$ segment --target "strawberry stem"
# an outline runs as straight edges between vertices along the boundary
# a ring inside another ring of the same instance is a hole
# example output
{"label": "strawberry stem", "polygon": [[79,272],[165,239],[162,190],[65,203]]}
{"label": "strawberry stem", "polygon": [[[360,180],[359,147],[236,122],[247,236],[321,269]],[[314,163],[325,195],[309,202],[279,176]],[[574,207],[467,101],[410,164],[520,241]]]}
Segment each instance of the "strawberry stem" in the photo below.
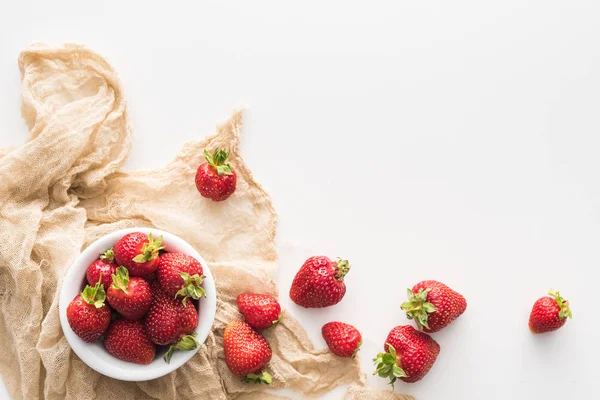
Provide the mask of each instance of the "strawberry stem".
{"label": "strawberry stem", "polygon": [[557,291],[555,292],[551,289],[548,294],[554,298],[557,304],[560,308],[559,315],[559,320],[562,320],[568,317],[568,318],[572,318],[572,313],[570,309],[569,303],[570,302],[559,295],[561,294]]}
{"label": "strawberry stem", "polygon": [[94,305],[97,308],[101,308],[104,306],[104,302],[106,298],[106,294],[102,282],[102,273],[101,271],[99,279],[95,286],[91,286],[87,285],[81,293],[81,297],[86,303]]}
{"label": "strawberry stem", "polygon": [[409,319],[414,319],[419,330],[424,328],[429,328],[428,323],[428,316],[429,314],[437,311],[436,307],[431,303],[427,301],[428,293],[432,290],[428,288],[424,290],[422,288],[415,294],[411,289],[407,289],[407,293],[408,301],[402,304],[401,309],[407,312],[406,314]]}
{"label": "strawberry stem", "polygon": [[251,373],[247,375],[242,380],[243,382],[250,383],[260,384],[263,383],[269,385],[273,383],[272,377],[268,372],[264,371],[263,371],[259,374]]}
{"label": "strawberry stem", "polygon": [[118,267],[115,274],[112,275],[112,288],[119,290],[122,290],[125,294],[129,294],[128,289],[127,291],[128,285],[130,280],[128,270],[124,267]]}
{"label": "strawberry stem", "polygon": [[156,258],[159,256],[159,251],[165,249],[165,246],[162,246],[163,237],[159,236],[155,241],[151,232],[148,236],[149,241],[143,244],[140,254],[133,258],[133,262],[142,263],[147,262]]}
{"label": "strawberry stem", "polygon": [[346,275],[350,270],[350,266],[348,260],[344,260],[338,259],[337,263],[337,267],[335,275],[335,277],[339,282],[343,281]]}
{"label": "strawberry stem", "polygon": [[374,364],[376,365],[376,369],[373,375],[377,375],[383,378],[390,378],[390,383],[393,387],[395,382],[398,378],[407,377],[407,376],[403,369],[398,365],[399,360],[395,348],[391,344],[387,343],[387,352],[383,353],[379,353],[376,358],[373,359]]}
{"label": "strawberry stem", "polygon": [[233,175],[231,163],[225,161],[231,153],[227,150],[222,150],[217,147],[211,155],[206,149],[204,151],[205,157],[210,166],[217,170],[218,176],[225,175]]}
{"label": "strawberry stem", "polygon": [[177,350],[181,350],[188,351],[196,348],[200,346],[200,342],[196,339],[197,332],[192,333],[194,334],[186,335],[181,337],[178,342],[169,347],[163,358],[169,364],[173,354]]}

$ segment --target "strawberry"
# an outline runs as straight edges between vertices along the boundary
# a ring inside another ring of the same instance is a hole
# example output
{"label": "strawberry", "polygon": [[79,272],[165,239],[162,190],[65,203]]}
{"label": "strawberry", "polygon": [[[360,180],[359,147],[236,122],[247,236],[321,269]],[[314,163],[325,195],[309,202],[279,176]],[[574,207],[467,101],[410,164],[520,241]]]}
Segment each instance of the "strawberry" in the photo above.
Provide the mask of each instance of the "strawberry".
{"label": "strawberry", "polygon": [[197,189],[201,195],[214,201],[222,201],[227,199],[236,190],[236,174],[230,163],[226,161],[230,153],[227,151],[221,150],[217,147],[212,154],[204,150],[205,157],[207,161],[199,166],[195,177],[195,181]]}
{"label": "strawberry", "polygon": [[103,277],[102,282],[105,289],[109,287],[112,282],[111,275],[115,273],[117,266],[114,262],[114,253],[112,248],[100,255],[99,259],[93,262],[88,268],[86,273],[86,277],[89,285],[95,285],[98,281],[101,273]]}
{"label": "strawberry", "polygon": [[112,275],[112,284],[107,291],[107,300],[111,307],[117,311],[125,318],[131,320],[139,320],[146,314],[150,307],[152,302],[152,298],[150,286],[143,278],[135,277],[130,277],[127,269],[123,267],[118,267],[115,274]]}
{"label": "strawberry", "polygon": [[385,343],[384,348],[385,353],[380,353],[373,360],[377,368],[374,374],[386,378],[390,378],[390,383],[393,385],[398,378],[406,382],[412,383],[420,380],[426,375],[433,365],[440,351],[440,346],[428,335],[415,329],[411,326],[397,326],[390,331]]}
{"label": "strawberry", "polygon": [[155,347],[147,334],[142,321],[132,321],[124,319],[113,321],[104,340],[104,346],[109,353],[121,360],[139,364],[148,364],[152,362],[155,356]]}
{"label": "strawberry", "polygon": [[259,294],[243,293],[237,297],[237,306],[248,324],[255,329],[263,330],[275,325],[280,319],[281,308],[277,300],[272,296],[264,294]]}
{"label": "strawberry", "polygon": [[569,302],[561,297],[559,292],[550,291],[548,296],[542,297],[535,302],[530,315],[529,322],[529,328],[534,333],[543,333],[553,331],[559,329],[566,323],[567,317],[572,319],[572,314],[570,309]]}
{"label": "strawberry", "polygon": [[467,304],[465,299],[462,295],[440,282],[432,280],[428,280],[417,283],[412,289],[407,289],[408,301],[402,304],[401,309],[407,312],[407,318],[415,320],[418,329],[430,333],[436,332],[447,326],[458,317],[466,310]]}
{"label": "strawberry", "polygon": [[197,310],[192,302],[182,302],[164,293],[160,287],[159,283],[155,281],[152,286],[152,305],[146,317],[145,324],[146,329],[150,338],[155,344],[162,345],[171,345],[163,357],[168,364],[174,351],[179,350],[191,350],[201,345],[196,338],[197,333],[194,331],[198,324],[198,314]]}
{"label": "strawberry", "polygon": [[322,335],[332,353],[340,357],[355,357],[362,343],[362,337],[359,331],[354,326],[340,322],[329,322],[322,327]]}
{"label": "strawberry", "polygon": [[272,351],[270,345],[264,337],[245,322],[234,320],[227,325],[224,331],[224,344],[225,360],[228,367],[233,374],[244,378],[243,380],[247,382],[271,384],[273,379],[270,374],[263,370],[272,357]]}
{"label": "strawberry", "polygon": [[207,296],[201,285],[204,278],[202,265],[195,259],[188,255],[180,253],[165,253],[160,258],[157,270],[157,277],[163,291],[170,297],[182,296],[184,303],[189,296],[194,299],[198,299],[202,296]]}
{"label": "strawberry", "polygon": [[152,274],[157,268],[159,261],[159,251],[165,248],[162,244],[162,236],[154,240],[152,234],[146,235],[140,232],[135,232],[124,235],[114,247],[115,258],[118,264],[127,268],[131,276],[140,277],[146,277]]}
{"label": "strawberry", "polygon": [[290,298],[297,304],[306,308],[320,308],[334,305],[340,302],[344,296],[346,291],[346,287],[344,281],[344,277],[348,272],[350,268],[349,264],[347,260],[339,260],[335,263],[325,256],[315,256],[306,260],[294,278],[290,291]]}
{"label": "strawberry", "polygon": [[73,299],[67,308],[66,313],[69,324],[72,330],[81,338],[85,341],[90,343],[99,339],[109,327],[111,316],[110,308],[104,303],[106,296],[102,282],[102,275],[100,278],[94,287],[87,285],[82,292]]}

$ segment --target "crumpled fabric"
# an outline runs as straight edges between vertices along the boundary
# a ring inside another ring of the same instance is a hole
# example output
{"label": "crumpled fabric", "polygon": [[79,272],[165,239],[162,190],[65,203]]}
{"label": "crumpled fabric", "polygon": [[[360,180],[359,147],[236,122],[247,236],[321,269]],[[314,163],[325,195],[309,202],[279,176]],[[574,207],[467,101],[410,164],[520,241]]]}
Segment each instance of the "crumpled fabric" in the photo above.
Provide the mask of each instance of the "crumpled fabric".
{"label": "crumpled fabric", "polygon": [[[13,399],[232,399],[277,399],[282,397],[264,391],[264,386],[243,383],[226,369],[222,345],[223,328],[229,320],[242,318],[235,305],[236,296],[245,290],[278,295],[274,281],[277,265],[277,255],[274,243],[277,219],[270,197],[255,180],[240,155],[239,143],[243,112],[237,111],[208,138],[185,144],[179,155],[166,166],[152,171],[129,173],[119,172],[131,148],[132,134],[122,87],[115,71],[100,55],[79,45],[50,46],[36,43],[21,53],[18,64],[22,75],[22,115],[31,133],[30,139],[20,148],[0,150],[0,316],[0,372]],[[169,375],[146,382],[124,382],[101,375],[84,364],[71,350],[61,330],[58,309],[58,297],[64,274],[82,249],[98,238],[117,229],[144,226],[170,231],[186,240],[202,254],[214,275],[218,293],[218,306],[214,327],[206,342],[189,362]],[[264,333],[274,351],[268,369],[274,378],[273,388],[290,388],[307,396],[320,395],[339,385],[353,383],[346,399],[392,399],[409,400],[413,398],[366,387],[357,360],[343,359],[313,347],[304,330],[290,314],[284,313],[281,323]],[[230,160],[238,174],[237,190],[227,201],[217,203],[201,198],[193,184],[196,168],[203,161],[203,150],[218,147],[231,149]]]}

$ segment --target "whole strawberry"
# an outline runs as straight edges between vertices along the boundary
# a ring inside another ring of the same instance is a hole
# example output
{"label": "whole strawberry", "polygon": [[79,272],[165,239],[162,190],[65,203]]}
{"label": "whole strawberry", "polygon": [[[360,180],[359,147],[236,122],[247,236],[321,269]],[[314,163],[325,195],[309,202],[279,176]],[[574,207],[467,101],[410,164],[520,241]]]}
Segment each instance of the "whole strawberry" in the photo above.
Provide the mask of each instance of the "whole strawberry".
{"label": "whole strawberry", "polygon": [[408,301],[402,304],[401,309],[407,312],[408,319],[414,319],[418,328],[419,329],[429,333],[437,332],[447,326],[462,314],[466,310],[467,304],[465,299],[462,295],[440,282],[432,280],[427,280],[417,283],[412,289],[407,290]]}
{"label": "whole strawberry", "polygon": [[546,296],[539,299],[535,302],[530,315],[529,322],[529,328],[534,333],[543,333],[553,331],[559,329],[566,323],[567,317],[572,319],[572,314],[569,306],[569,302],[561,297],[559,292],[550,291],[549,294],[550,297]]}
{"label": "whole strawberry", "polygon": [[207,296],[201,285],[204,278],[202,265],[194,258],[188,255],[181,253],[165,253],[160,258],[157,270],[157,277],[162,287],[162,289],[167,295],[172,297],[181,296],[185,302],[189,296],[194,299],[198,299],[202,296]]}
{"label": "whole strawberry", "polygon": [[228,367],[233,374],[244,378],[245,382],[272,384],[272,378],[270,374],[263,370],[272,357],[272,351],[268,342],[261,334],[252,329],[250,325],[244,322],[234,320],[227,325],[224,331],[224,344],[225,360]]}
{"label": "whole strawberry", "polygon": [[152,297],[150,285],[143,278],[135,277],[130,277],[127,269],[123,267],[118,267],[115,274],[112,275],[112,283],[107,292],[107,300],[111,307],[121,314],[125,318],[131,320],[139,320],[146,314],[150,307],[152,302]]}
{"label": "whole strawberry", "polygon": [[100,278],[98,282],[95,286],[86,286],[82,292],[73,299],[67,308],[66,313],[69,324],[72,330],[82,339],[87,342],[93,342],[97,340],[102,336],[109,326],[111,318],[111,313],[109,307],[104,303],[106,295]]}
{"label": "whole strawberry", "polygon": [[255,329],[263,330],[275,325],[280,319],[281,308],[277,300],[272,296],[264,294],[243,293],[237,297],[237,306],[248,324]]}
{"label": "whole strawberry", "polygon": [[145,320],[145,324],[146,330],[153,343],[160,345],[171,345],[163,357],[168,364],[174,351],[179,350],[190,350],[194,349],[200,345],[196,338],[197,333],[194,331],[198,324],[198,313],[193,303],[189,301],[185,303],[166,294],[161,289],[159,284],[155,281],[152,286],[152,304]]}
{"label": "whole strawberry", "polygon": [[293,280],[290,292],[291,299],[297,304],[306,308],[320,308],[334,305],[340,302],[344,296],[346,291],[344,280],[345,275],[349,272],[350,268],[349,264],[347,260],[339,260],[335,262],[324,256],[314,256],[305,261]]}
{"label": "whole strawberry", "polygon": [[236,190],[236,174],[230,163],[226,162],[230,152],[216,148],[212,154],[204,150],[205,157],[207,161],[198,167],[195,179],[196,186],[199,192],[203,197],[208,198],[214,201],[222,201],[227,199]]}
{"label": "whole strawberry", "polygon": [[162,236],[154,239],[152,234],[147,235],[140,232],[134,232],[125,235],[120,239],[114,247],[115,258],[118,264],[127,268],[131,276],[142,277],[148,277],[156,270],[159,262],[159,251],[165,248],[162,244]]}
{"label": "whole strawberry", "polygon": [[114,262],[114,253],[112,248],[100,255],[99,259],[93,262],[88,268],[86,274],[87,281],[89,285],[95,285],[98,281],[102,274],[102,283],[105,289],[109,287],[112,283],[111,275],[115,273],[117,266]]}
{"label": "whole strawberry", "polygon": [[440,351],[440,346],[428,335],[418,331],[411,326],[397,326],[391,330],[386,340],[384,347],[385,353],[380,353],[373,360],[377,368],[374,374],[384,378],[389,378],[392,385],[398,379],[411,383],[421,380],[429,371],[433,365]]}
{"label": "whole strawberry", "polygon": [[332,353],[340,357],[355,357],[362,343],[362,337],[359,331],[354,326],[340,322],[329,322],[322,327],[322,335]]}
{"label": "whole strawberry", "polygon": [[122,319],[113,322],[110,327],[104,341],[104,346],[108,352],[119,359],[130,362],[140,364],[148,364],[152,362],[155,356],[155,346],[149,338],[142,322]]}

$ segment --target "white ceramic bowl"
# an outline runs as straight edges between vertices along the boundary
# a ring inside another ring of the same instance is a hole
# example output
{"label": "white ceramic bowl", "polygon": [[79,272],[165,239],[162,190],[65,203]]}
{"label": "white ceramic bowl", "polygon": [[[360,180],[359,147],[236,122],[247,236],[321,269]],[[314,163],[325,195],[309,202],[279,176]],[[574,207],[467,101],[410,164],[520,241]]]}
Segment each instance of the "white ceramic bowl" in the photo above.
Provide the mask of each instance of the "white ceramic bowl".
{"label": "white ceramic bowl", "polygon": [[163,242],[168,252],[179,252],[187,254],[197,259],[202,265],[205,278],[203,282],[203,287],[206,293],[206,297],[202,297],[199,302],[199,322],[196,331],[199,342],[204,343],[214,322],[216,310],[216,291],[214,281],[207,264],[196,250],[187,242],[173,234],[156,229],[142,228],[133,228],[116,231],[101,238],[92,244],[83,251],[67,271],[60,294],[59,309],[61,326],[67,340],[73,350],[88,366],[102,374],[117,379],[127,381],[143,381],[157,378],[167,374],[177,369],[194,356],[198,349],[187,351],[175,351],[169,364],[164,361],[162,357],[164,350],[156,355],[155,359],[148,365],[141,365],[120,360],[108,353],[105,349],[102,342],[87,343],[77,336],[70,327],[66,315],[66,309],[75,296],[80,293],[87,283],[86,278],[87,267],[98,258],[99,254],[114,246],[119,239],[127,233],[139,231],[147,234],[152,233],[154,237],[163,236]]}

